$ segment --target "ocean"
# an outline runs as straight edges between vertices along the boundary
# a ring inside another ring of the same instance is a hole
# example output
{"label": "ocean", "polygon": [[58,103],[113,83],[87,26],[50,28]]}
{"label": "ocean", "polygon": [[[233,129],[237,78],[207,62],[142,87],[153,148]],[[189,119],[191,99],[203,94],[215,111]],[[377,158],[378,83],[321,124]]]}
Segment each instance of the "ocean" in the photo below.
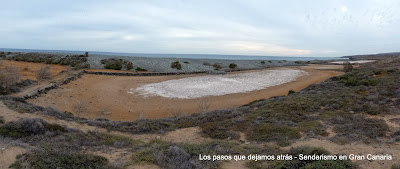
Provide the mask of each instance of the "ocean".
{"label": "ocean", "polygon": [[[144,57],[155,58],[179,58],[202,59],[211,59],[234,60],[289,60],[294,61],[323,60],[332,60],[345,59],[347,58],[333,57],[314,57],[282,56],[268,56],[246,55],[232,55],[210,54],[171,54],[149,53],[128,53],[106,52],[92,51],[88,51],[90,56],[90,54],[93,54],[101,55],[120,56]],[[9,52],[31,52],[54,53],[77,54],[83,54],[87,51],[81,51],[59,50],[51,50],[29,49],[20,49],[4,48],[0,48],[0,51]]]}

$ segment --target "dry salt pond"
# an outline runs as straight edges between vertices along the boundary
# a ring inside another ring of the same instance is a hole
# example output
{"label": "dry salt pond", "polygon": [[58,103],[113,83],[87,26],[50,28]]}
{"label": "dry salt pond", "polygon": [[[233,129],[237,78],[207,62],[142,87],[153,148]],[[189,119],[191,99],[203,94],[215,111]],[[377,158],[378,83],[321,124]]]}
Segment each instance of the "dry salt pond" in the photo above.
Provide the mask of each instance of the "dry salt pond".
{"label": "dry salt pond", "polygon": [[[237,107],[259,99],[265,99],[273,96],[286,95],[289,90],[300,90],[311,84],[320,82],[330,77],[342,74],[342,72],[332,70],[323,70],[321,67],[327,66],[331,69],[334,65],[311,65],[313,66],[275,68],[266,70],[250,71],[229,73],[228,75],[208,75],[204,74],[142,77],[106,76],[85,74],[82,78],[72,82],[57,89],[49,91],[47,94],[28,101],[37,105],[55,107],[63,111],[74,112],[73,107],[78,101],[82,101],[86,103],[88,109],[88,113],[79,115],[88,118],[96,118],[103,117],[112,120],[131,121],[141,118],[162,118],[185,114],[191,114],[199,111],[199,103],[204,104],[204,99],[209,105],[209,110]],[[343,67],[340,65],[336,65],[337,70]]]}
{"label": "dry salt pond", "polygon": [[140,94],[146,96],[160,96],[168,98],[174,98],[187,99],[198,98],[208,96],[218,96],[237,93],[249,92],[262,89],[273,86],[279,85],[296,80],[297,78],[309,74],[305,71],[292,69],[282,69],[278,70],[267,70],[256,72],[242,73],[223,75],[214,75],[191,77],[173,80],[170,80],[158,83],[148,84],[137,88],[133,88],[127,93],[134,94]]}
{"label": "dry salt pond", "polygon": [[[375,60],[358,60],[356,61],[349,61],[348,60],[349,63],[354,64],[359,64],[368,63],[375,62]],[[348,61],[339,61],[333,61],[335,62],[331,62],[329,63],[338,64],[344,64],[346,62]]]}

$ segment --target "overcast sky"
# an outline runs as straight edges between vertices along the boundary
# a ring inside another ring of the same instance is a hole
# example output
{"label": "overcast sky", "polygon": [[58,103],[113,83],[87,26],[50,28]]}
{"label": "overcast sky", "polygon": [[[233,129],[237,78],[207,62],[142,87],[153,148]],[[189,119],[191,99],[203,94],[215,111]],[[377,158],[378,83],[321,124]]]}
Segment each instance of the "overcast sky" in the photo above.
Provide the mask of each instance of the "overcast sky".
{"label": "overcast sky", "polygon": [[262,0],[131,0],[127,1],[95,0],[80,1],[76,0],[63,1],[51,0],[19,0],[7,1],[3,0],[0,9],[0,48],[13,48],[96,51],[138,53],[175,53],[216,54],[261,55],[304,56],[339,56],[356,54],[400,51],[400,0],[345,0],[339,1],[291,0],[272,1]]}

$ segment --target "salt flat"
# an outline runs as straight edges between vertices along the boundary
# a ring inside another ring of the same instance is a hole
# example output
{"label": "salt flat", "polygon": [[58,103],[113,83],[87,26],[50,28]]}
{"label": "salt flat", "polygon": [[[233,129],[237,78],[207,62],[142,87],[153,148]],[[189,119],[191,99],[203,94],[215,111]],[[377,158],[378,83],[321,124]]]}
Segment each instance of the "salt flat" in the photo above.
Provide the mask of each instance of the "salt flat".
{"label": "salt flat", "polygon": [[296,80],[296,78],[306,75],[308,73],[302,70],[288,69],[282,69],[278,70],[267,70],[256,72],[242,73],[223,75],[212,75],[192,77],[170,80],[157,83],[147,84],[140,87],[130,89],[127,93],[138,94],[146,96],[160,96],[168,98],[174,98],[187,99],[198,98],[208,96],[218,96],[237,93],[243,93],[263,89],[268,87],[282,84]]}
{"label": "salt flat", "polygon": [[[357,63],[366,63],[375,62],[375,60],[358,60],[357,61],[347,61],[349,62],[352,64]],[[334,61],[336,62],[332,62],[330,63],[338,64],[342,64],[346,62],[348,62],[346,61]]]}

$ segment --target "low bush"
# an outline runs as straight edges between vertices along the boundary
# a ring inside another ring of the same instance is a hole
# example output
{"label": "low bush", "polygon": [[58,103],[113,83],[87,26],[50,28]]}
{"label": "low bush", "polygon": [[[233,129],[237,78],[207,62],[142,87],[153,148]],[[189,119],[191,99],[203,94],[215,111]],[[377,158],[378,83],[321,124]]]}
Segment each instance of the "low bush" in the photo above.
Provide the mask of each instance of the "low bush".
{"label": "low bush", "polygon": [[0,116],[0,124],[3,124],[5,121],[3,116]]}
{"label": "low bush", "polygon": [[207,62],[204,62],[203,65],[206,66],[211,66],[211,64]]}
{"label": "low bush", "polygon": [[347,61],[345,62],[343,62],[343,70],[346,72],[351,72],[353,69],[353,67],[351,63]]}
{"label": "low bush", "polygon": [[289,90],[288,93],[288,95],[293,94],[296,92],[293,90]]}
{"label": "low bush", "polygon": [[39,71],[38,70],[35,74],[36,79],[40,81],[43,80],[52,78],[51,77],[50,66],[46,66],[42,67]]}
{"label": "low bush", "polygon": [[265,64],[265,61],[261,61],[261,64]]}
{"label": "low bush", "polygon": [[0,126],[0,135],[4,137],[10,137],[16,139],[33,135],[39,135],[44,134],[48,131],[55,132],[64,132],[65,130],[64,128],[58,125],[49,124],[45,121],[41,119],[22,119],[20,120],[7,123],[2,126]]}
{"label": "low bush", "polygon": [[131,62],[127,62],[126,65],[126,69],[129,70],[133,69],[133,63]]}
{"label": "low bush", "polygon": [[134,70],[139,71],[146,71],[148,70],[138,67]]}
{"label": "low bush", "polygon": [[176,61],[171,63],[171,68],[174,68],[180,70],[182,69],[182,65],[178,62],[180,61]]}
{"label": "low bush", "polygon": [[277,126],[264,123],[253,127],[251,131],[247,137],[249,140],[262,141],[273,141],[280,142],[289,140],[298,139],[302,136],[301,135],[299,131],[292,127],[284,126]]}
{"label": "low bush", "polygon": [[230,69],[234,69],[237,68],[237,64],[233,63],[232,62],[229,66]]}
{"label": "low bush", "polygon": [[18,69],[16,67],[8,66],[4,69],[6,70],[0,70],[0,94],[6,94],[18,91],[18,89],[17,84],[20,78],[20,74]]}
{"label": "low bush", "polygon": [[219,70],[223,67],[219,64],[215,63],[214,66],[213,64],[214,70]]}
{"label": "low bush", "polygon": [[116,168],[108,163],[107,158],[100,156],[90,154],[78,153],[69,153],[53,151],[35,151],[32,153],[26,154],[10,166],[10,168],[14,168],[16,169],[28,167],[31,168],[59,168],[80,169],[84,168],[89,169],[111,169]]}
{"label": "low bush", "polygon": [[104,64],[104,68],[107,69],[122,70],[124,67],[126,70],[130,70],[133,69],[133,63],[129,61],[121,59],[110,58],[108,59],[103,59],[100,61],[102,65],[103,64]]}
{"label": "low bush", "polygon": [[208,136],[209,137],[217,139],[239,139],[239,137],[240,137],[238,133],[231,130],[230,127],[226,126],[220,124],[220,122],[212,122],[208,123],[205,123],[200,126],[204,134]]}

